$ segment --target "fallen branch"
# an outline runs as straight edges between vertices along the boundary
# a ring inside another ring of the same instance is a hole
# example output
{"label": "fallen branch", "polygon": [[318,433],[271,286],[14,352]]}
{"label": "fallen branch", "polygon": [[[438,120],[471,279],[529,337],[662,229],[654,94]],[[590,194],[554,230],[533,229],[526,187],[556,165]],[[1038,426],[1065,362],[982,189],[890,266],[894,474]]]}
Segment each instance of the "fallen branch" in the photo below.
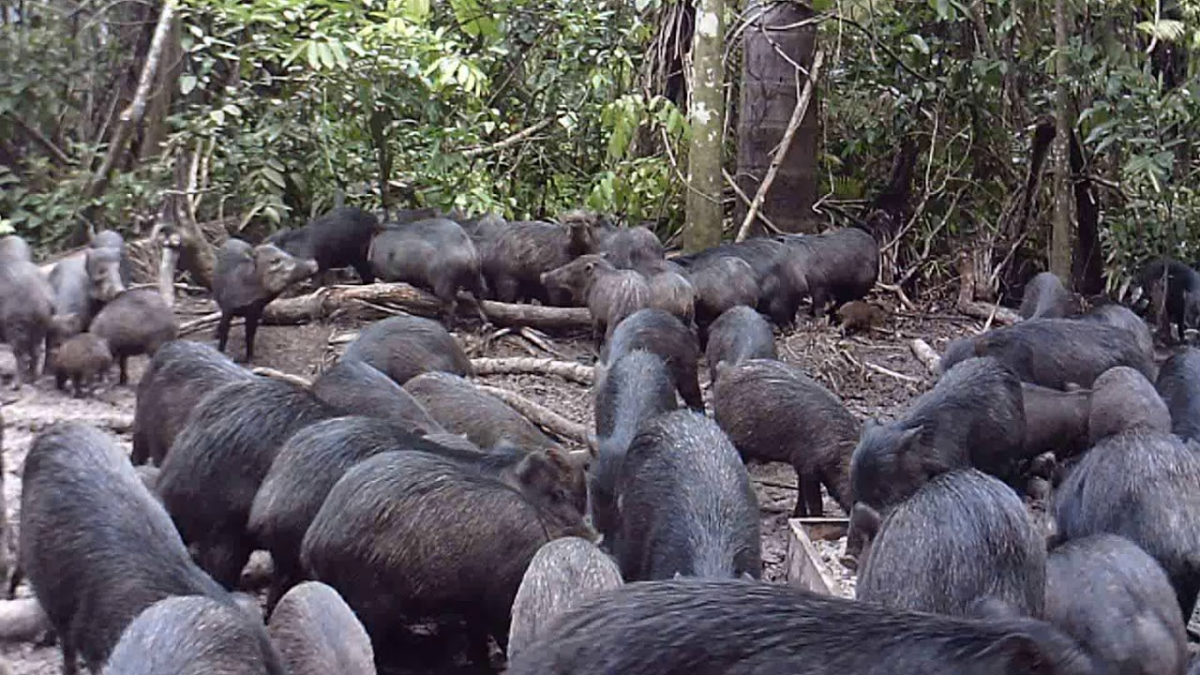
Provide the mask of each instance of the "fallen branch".
{"label": "fallen branch", "polygon": [[593,368],[581,364],[542,358],[477,358],[471,360],[475,375],[506,374],[529,374],[552,375],[571,381],[590,386],[594,380]]}
{"label": "fallen branch", "polygon": [[875,372],[906,382],[917,384],[923,384],[924,380],[894,371],[868,361],[862,361],[865,367]]}
{"label": "fallen branch", "polygon": [[31,642],[37,640],[51,628],[48,617],[41,606],[35,598],[24,598],[20,599],[0,601],[0,641],[13,642]]}
{"label": "fallen branch", "polygon": [[[722,174],[724,178],[736,195],[748,208],[753,202],[737,184],[735,179],[722,167]],[[774,234],[783,234],[784,232],[769,219],[765,214],[759,213],[757,216],[766,228]]]}
{"label": "fallen branch", "polygon": [[804,87],[782,139],[763,181],[760,185],[734,240],[739,242],[745,240],[749,234],[751,226],[766,197],[767,192],[777,176],[780,167],[791,145],[794,136],[805,116],[813,94],[824,56],[823,52],[818,50],[815,55]]}
{"label": "fallen branch", "polygon": [[934,349],[926,342],[923,339],[917,338],[909,341],[909,346],[915,358],[922,363],[929,372],[936,375],[940,372],[940,357]]}
{"label": "fallen branch", "polygon": [[511,407],[535,424],[556,436],[574,441],[581,444],[591,446],[592,436],[583,425],[567,419],[547,408],[526,398],[508,390],[476,383],[479,390],[495,397]]}
{"label": "fallen branch", "polygon": [[200,331],[209,328],[215,327],[220,318],[220,312],[213,312],[197,319],[192,320],[179,325],[177,335],[181,336]]}
{"label": "fallen branch", "polygon": [[[359,301],[378,304],[390,304],[416,315],[439,318],[443,315],[443,304],[432,294],[404,283],[374,283],[376,284],[328,286],[301,297],[276,300],[267,306],[264,315],[264,323],[280,325],[301,323],[324,319]],[[532,326],[543,329],[583,329],[591,326],[590,314],[586,308],[568,308],[483,301],[479,304],[489,320],[498,325]],[[469,303],[460,303],[463,316],[476,316]]]}
{"label": "fallen branch", "polygon": [[312,381],[306,378],[267,367],[254,367],[251,372],[256,375],[267,377],[291,383],[306,389],[311,387]]}

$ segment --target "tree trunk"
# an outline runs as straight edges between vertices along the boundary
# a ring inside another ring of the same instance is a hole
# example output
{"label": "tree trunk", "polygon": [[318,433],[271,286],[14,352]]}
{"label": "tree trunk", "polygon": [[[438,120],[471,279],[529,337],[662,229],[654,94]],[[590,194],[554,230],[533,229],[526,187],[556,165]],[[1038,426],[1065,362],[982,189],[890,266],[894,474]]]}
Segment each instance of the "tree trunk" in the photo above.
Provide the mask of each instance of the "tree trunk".
{"label": "tree trunk", "polygon": [[149,48],[147,52],[138,85],[132,102],[121,114],[102,163],[84,189],[81,200],[85,205],[83,213],[84,227],[90,229],[94,210],[89,203],[104,193],[113,173],[124,154],[129,140],[144,118],[149,97],[167,40],[176,7],[176,0],[164,0],[156,28]]}
{"label": "tree trunk", "polygon": [[686,206],[687,220],[683,240],[685,251],[695,251],[716,245],[721,240],[723,211],[721,198],[723,190],[722,161],[723,107],[723,28],[724,0],[698,0],[693,48],[693,93],[690,109],[691,132],[692,136],[689,154],[689,187]]}
{"label": "tree trunk", "polygon": [[1070,159],[1071,169],[1074,176],[1074,195],[1078,225],[1078,230],[1073,265],[1073,285],[1076,291],[1088,295],[1103,293],[1104,283],[1102,274],[1103,260],[1100,238],[1099,219],[1099,202],[1091,181],[1082,178],[1086,168],[1086,163],[1078,134],[1072,134],[1070,141]]}
{"label": "tree trunk", "polygon": [[[777,30],[812,17],[812,10],[806,5],[790,2],[771,3],[760,0],[747,0],[746,15],[753,18],[745,30],[742,79],[738,126],[737,183],[746,195],[755,194],[781,141],[799,97],[795,63],[811,70],[815,49],[815,25]],[[781,229],[790,232],[815,232],[818,225],[812,211],[817,191],[817,148],[819,136],[817,106],[815,100],[807,109],[773,186],[761,209],[764,216]],[[748,208],[740,200],[734,210],[734,222],[743,221]],[[753,232],[763,231],[761,223],[756,221]]]}
{"label": "tree trunk", "polygon": [[1051,237],[1050,270],[1061,279],[1070,282],[1072,269],[1072,226],[1069,148],[1072,131],[1070,98],[1067,81],[1069,65],[1068,49],[1067,0],[1055,0],[1056,88],[1055,112],[1056,120],[1056,132],[1053,147],[1055,173],[1053,194],[1054,208]]}
{"label": "tree trunk", "polygon": [[167,120],[182,71],[184,62],[181,35],[181,21],[174,19],[161,59],[162,64],[155,85],[155,91],[148,109],[138,156],[142,160],[159,155],[168,132]]}

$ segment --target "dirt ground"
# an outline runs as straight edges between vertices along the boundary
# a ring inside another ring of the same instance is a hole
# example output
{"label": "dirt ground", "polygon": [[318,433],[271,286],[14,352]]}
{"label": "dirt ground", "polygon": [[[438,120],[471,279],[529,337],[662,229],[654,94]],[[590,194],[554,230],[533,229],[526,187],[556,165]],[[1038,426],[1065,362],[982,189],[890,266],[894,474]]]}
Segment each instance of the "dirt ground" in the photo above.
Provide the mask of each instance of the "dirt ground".
{"label": "dirt ground", "polygon": [[[894,314],[885,327],[867,334],[846,337],[824,322],[802,321],[800,326],[778,338],[780,358],[803,368],[843,399],[849,410],[859,418],[891,419],[901,412],[911,399],[931,386],[933,379],[908,348],[910,338],[921,337],[940,352],[950,338],[980,329],[980,325],[932,305],[923,315]],[[55,389],[52,378],[44,377],[35,385],[16,392],[5,386],[0,392],[4,422],[5,501],[11,522],[19,528],[20,475],[25,454],[34,435],[50,424],[65,419],[86,420],[110,431],[128,449],[135,401],[134,387],[104,385],[93,399],[79,400]],[[263,326],[258,333],[255,364],[311,378],[336,356],[329,339],[352,332],[365,320],[347,315],[330,323],[299,326]],[[795,501],[795,474],[787,464],[752,465],[750,469],[762,511],[763,555],[766,581],[785,582],[786,523]],[[577,422],[593,426],[592,402],[587,387],[553,377],[528,375],[482,376],[485,383],[513,390]],[[0,655],[11,663],[13,675],[48,675],[59,672],[61,661],[57,648],[24,644],[0,646]],[[468,332],[457,333],[471,356],[550,356],[518,337],[506,336],[493,341],[484,355],[482,336]],[[583,334],[576,336],[554,335],[552,344],[560,358],[591,364],[596,354]],[[178,312],[181,325],[214,310],[212,302],[201,298],[182,298]],[[242,330],[235,324],[228,351],[239,356],[243,353]],[[835,561],[844,541],[818,545],[827,558]],[[0,354],[0,375],[12,372],[12,356],[6,351]],[[136,383],[145,365],[144,357],[132,360],[131,381]],[[213,340],[211,326],[183,337],[196,340]],[[848,588],[852,587],[852,575],[835,567],[833,572]],[[827,498],[827,515],[845,515]],[[702,369],[702,383],[708,400],[707,374]],[[29,595],[28,586],[21,586],[19,596]]]}

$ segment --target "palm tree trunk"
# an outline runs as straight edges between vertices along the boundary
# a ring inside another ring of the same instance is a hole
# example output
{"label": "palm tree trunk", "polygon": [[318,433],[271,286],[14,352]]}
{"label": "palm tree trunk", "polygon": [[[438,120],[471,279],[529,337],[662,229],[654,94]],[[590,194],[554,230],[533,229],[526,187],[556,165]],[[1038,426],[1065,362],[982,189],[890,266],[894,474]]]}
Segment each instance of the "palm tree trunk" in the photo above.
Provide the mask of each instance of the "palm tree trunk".
{"label": "palm tree trunk", "polygon": [[716,245],[721,240],[723,211],[721,198],[723,189],[722,158],[724,105],[723,86],[724,79],[722,59],[724,0],[698,0],[693,48],[693,91],[690,110],[691,140],[689,155],[689,185],[686,208],[687,223],[684,230],[683,242],[685,250],[694,251]]}

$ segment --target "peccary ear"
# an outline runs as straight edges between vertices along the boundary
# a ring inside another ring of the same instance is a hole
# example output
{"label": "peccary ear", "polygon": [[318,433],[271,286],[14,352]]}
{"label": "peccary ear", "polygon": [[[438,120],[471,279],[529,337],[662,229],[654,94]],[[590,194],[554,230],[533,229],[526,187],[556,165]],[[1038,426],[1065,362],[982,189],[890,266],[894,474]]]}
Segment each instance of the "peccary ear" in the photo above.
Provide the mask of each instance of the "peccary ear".
{"label": "peccary ear", "polygon": [[587,451],[590,458],[595,459],[599,454],[599,441],[595,434],[589,432],[586,436],[586,441]]}
{"label": "peccary ear", "polygon": [[1054,672],[1043,651],[1035,639],[1028,635],[1020,633],[1008,635],[992,644],[981,653],[979,657],[1002,656],[996,662],[1006,664],[1005,672],[1024,673],[1032,675]]}
{"label": "peccary ear", "polygon": [[898,450],[906,452],[918,450],[920,441],[925,430],[925,425],[920,425],[905,430],[901,433],[898,446]]}

